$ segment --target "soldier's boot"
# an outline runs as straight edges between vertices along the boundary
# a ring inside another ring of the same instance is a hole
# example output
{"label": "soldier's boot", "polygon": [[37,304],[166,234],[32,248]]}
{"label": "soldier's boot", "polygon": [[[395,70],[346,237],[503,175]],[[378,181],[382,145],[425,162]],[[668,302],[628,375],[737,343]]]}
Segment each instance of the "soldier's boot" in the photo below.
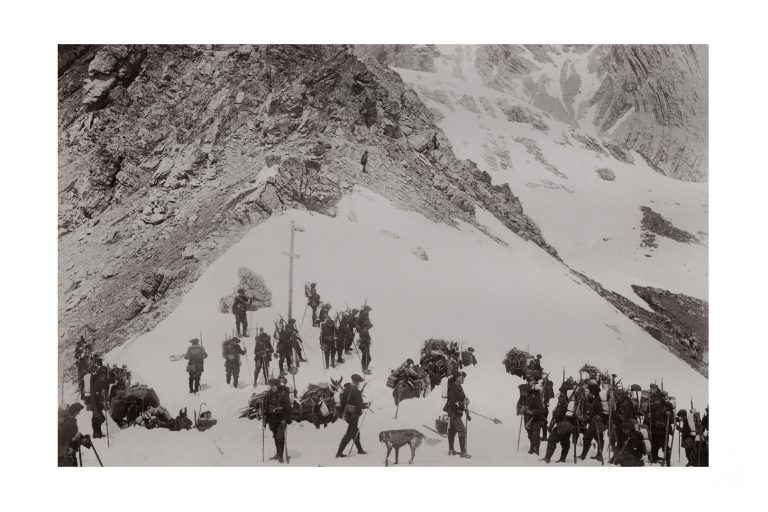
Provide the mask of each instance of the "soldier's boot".
{"label": "soldier's boot", "polygon": [[355,439],[355,441],[354,442],[357,450],[357,454],[364,455],[368,453],[362,448],[360,439],[359,434]]}
{"label": "soldier's boot", "polygon": [[466,448],[466,437],[459,437],[460,451],[461,449],[460,457],[463,458],[471,458],[471,455],[467,453]]}
{"label": "soldier's boot", "polygon": [[231,375],[232,374],[228,373],[226,375],[226,383],[229,385],[231,382]]}
{"label": "soldier's boot", "polygon": [[448,454],[451,455],[457,455],[457,453],[454,449],[454,444],[455,438],[454,440],[454,435],[450,435],[448,438],[449,449]]}
{"label": "soldier's boot", "polygon": [[[561,463],[565,463],[568,454],[570,449],[570,445],[569,447],[562,450],[560,457],[556,462]],[[574,450],[576,449],[575,447]]]}
{"label": "soldier's boot", "polygon": [[345,448],[346,448],[347,440],[346,436],[345,436],[340,443],[336,454],[336,458],[343,458],[347,456],[343,453]]}
{"label": "soldier's boot", "polygon": [[238,376],[233,376],[233,385],[236,389],[238,386]]}
{"label": "soldier's boot", "polygon": [[194,393],[194,378],[190,376],[188,380],[189,382],[189,391],[190,393]]}
{"label": "soldier's boot", "polygon": [[553,455],[556,447],[555,444],[551,442],[547,444],[545,455],[543,460],[548,464],[550,463],[552,455]]}
{"label": "soldier's boot", "polygon": [[92,437],[95,438],[102,438],[103,434],[101,430],[101,421],[97,420],[92,420],[92,427],[93,433]]}
{"label": "soldier's boot", "polygon": [[579,457],[580,460],[585,460],[591,447],[591,443],[587,444],[588,443],[584,443],[583,449],[581,454]]}
{"label": "soldier's boot", "polygon": [[200,379],[198,376],[195,380],[195,392],[199,392],[200,384]]}

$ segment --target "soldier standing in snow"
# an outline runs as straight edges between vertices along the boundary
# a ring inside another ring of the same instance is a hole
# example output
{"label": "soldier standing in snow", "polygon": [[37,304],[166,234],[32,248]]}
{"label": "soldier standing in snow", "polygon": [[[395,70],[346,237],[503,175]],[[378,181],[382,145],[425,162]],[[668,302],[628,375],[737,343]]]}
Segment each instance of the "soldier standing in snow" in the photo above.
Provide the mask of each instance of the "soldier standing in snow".
{"label": "soldier standing in snow", "polygon": [[527,431],[530,442],[529,454],[534,454],[539,455],[542,424],[546,424],[547,420],[539,387],[531,387],[528,403],[523,407],[524,417],[526,422],[525,426]]}
{"label": "soldier standing in snow", "polygon": [[303,356],[301,339],[298,330],[296,326],[296,320],[292,318],[288,322],[286,329],[289,334],[292,349],[295,353],[298,362],[306,362],[306,360]]}
{"label": "soldier standing in snow", "polygon": [[367,166],[368,156],[368,152],[369,151],[365,150],[361,158],[362,170],[363,174],[367,172],[366,168]]}
{"label": "soldier standing in snow", "polygon": [[687,461],[686,467],[696,466],[697,461],[696,461],[694,448],[695,446],[695,430],[691,429],[691,425],[693,422],[693,418],[689,419],[687,411],[685,409],[681,409],[677,414],[676,428],[680,433],[680,446],[684,449]]}
{"label": "soldier standing in snow", "polygon": [[276,460],[280,463],[284,462],[283,458],[285,443],[285,437],[287,425],[291,423],[291,404],[287,390],[281,386],[279,379],[269,379],[270,390],[265,394],[263,405],[264,416],[263,420],[272,433],[275,442],[276,454],[269,460]]}
{"label": "soldier standing in snow", "polygon": [[259,334],[256,339],[254,351],[254,359],[255,363],[254,370],[254,387],[256,386],[259,373],[262,373],[264,377],[264,383],[267,384],[267,377],[269,370],[269,366],[272,355],[274,351],[269,335],[265,333],[263,328],[259,328]]}
{"label": "soldier standing in snow", "polygon": [[557,463],[564,463],[569,452],[570,448],[570,438],[572,434],[576,429],[575,423],[577,419],[573,416],[570,417],[566,415],[568,402],[567,396],[561,395],[553,412],[550,430],[544,461],[549,464],[559,442],[561,448],[561,452]]}
{"label": "soldier standing in snow", "polygon": [[364,405],[361,392],[359,388],[361,382],[363,382],[363,378],[357,374],[353,374],[351,378],[352,382],[344,385],[344,389],[341,395],[340,402],[344,420],[348,423],[348,427],[339,445],[336,456],[338,458],[342,458],[347,456],[343,453],[349,441],[353,441],[360,455],[368,453],[362,448],[360,439],[359,426],[359,419],[362,414],[362,409]]}
{"label": "soldier standing in snow", "polygon": [[200,340],[196,338],[190,340],[191,345],[188,348],[185,355],[185,359],[188,360],[187,369],[189,376],[189,393],[195,393],[199,391],[200,381],[201,376],[204,370],[204,359],[207,358],[207,354],[204,348],[200,344]]}
{"label": "soldier standing in snow", "polygon": [[310,285],[309,289],[305,288],[305,295],[308,300],[308,305],[312,311],[312,325],[316,328],[319,324],[317,318],[317,309],[320,303],[320,296],[316,290],[316,283],[312,282]]}
{"label": "soldier standing in snow", "polygon": [[107,420],[104,412],[106,395],[108,390],[108,370],[102,363],[102,357],[96,353],[93,358],[94,363],[90,371],[91,377],[90,383],[92,420],[93,438],[102,438],[103,434],[101,430],[101,425]]}
{"label": "soldier standing in snow", "polygon": [[449,378],[446,404],[444,405],[443,410],[447,413],[449,420],[448,437],[449,451],[449,455],[456,455],[457,453],[454,449],[454,441],[457,434],[459,439],[460,453],[460,458],[469,458],[472,456],[467,453],[466,446],[467,430],[462,420],[462,416],[465,411],[467,412],[467,421],[472,420],[467,409],[470,402],[463,390],[463,385],[466,373],[462,371]]}
{"label": "soldier standing in snow", "polygon": [[584,420],[587,424],[587,428],[584,434],[583,447],[580,459],[585,460],[591,447],[592,440],[597,440],[597,454],[594,458],[602,463],[603,459],[602,457],[603,447],[603,437],[604,425],[607,425],[607,419],[603,414],[602,403],[600,397],[600,388],[596,381],[590,380],[588,383],[588,390],[587,401]]}
{"label": "soldier standing in snow", "polygon": [[78,429],[76,417],[84,407],[81,403],[75,403],[64,409],[59,411],[58,438],[58,467],[74,466],[78,466],[77,456],[80,446],[84,446],[89,449],[92,446],[90,436],[81,434]]}
{"label": "soldier standing in snow", "polygon": [[235,317],[237,337],[248,337],[247,329],[248,325],[247,318],[247,307],[250,300],[245,294],[245,290],[240,287],[238,294],[235,298],[231,309]]}
{"label": "soldier standing in snow", "polygon": [[245,348],[239,345],[240,339],[236,337],[224,342],[223,350],[223,354],[225,361],[226,383],[230,385],[230,380],[237,389],[241,362],[239,357],[246,354]]}
{"label": "soldier standing in snow", "polygon": [[293,366],[292,357],[292,345],[291,334],[285,326],[282,328],[276,325],[275,335],[274,335],[277,340],[277,344],[276,348],[279,356],[279,370],[281,374],[285,374],[284,366],[286,362],[289,370]]}
{"label": "soldier standing in snow", "polygon": [[324,358],[324,365],[325,369],[329,369],[329,358],[330,360],[330,366],[335,367],[335,339],[336,329],[335,324],[329,316],[321,325],[320,339],[320,343]]}

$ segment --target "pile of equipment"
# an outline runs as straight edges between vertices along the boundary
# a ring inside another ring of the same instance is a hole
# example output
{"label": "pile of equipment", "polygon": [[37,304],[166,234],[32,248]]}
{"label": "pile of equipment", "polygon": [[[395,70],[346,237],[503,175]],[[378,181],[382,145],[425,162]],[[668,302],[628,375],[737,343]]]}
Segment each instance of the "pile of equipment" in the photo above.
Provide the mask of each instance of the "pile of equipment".
{"label": "pile of equipment", "polygon": [[[326,427],[330,423],[334,423],[341,416],[340,405],[337,403],[334,390],[326,383],[321,383],[316,385],[311,383],[301,397],[292,401],[292,421],[297,422],[307,421],[317,428],[321,426]],[[240,418],[257,419],[261,421],[263,417],[262,406],[267,390],[252,395],[246,408],[242,409],[240,413]]]}
{"label": "pile of equipment", "polygon": [[136,384],[126,389],[117,391],[111,401],[110,406],[110,417],[122,428],[131,424],[138,418],[148,409],[160,406],[159,398],[153,389],[145,385]]}
{"label": "pile of equipment", "polygon": [[503,361],[507,373],[517,376],[524,379],[528,380],[529,364],[534,358],[531,354],[526,351],[515,348],[512,348],[506,355]]}
{"label": "pile of equipment", "polygon": [[419,365],[409,359],[398,368],[392,371],[387,380],[387,386],[393,389],[393,396],[396,405],[405,399],[424,397],[430,389],[430,374]]}

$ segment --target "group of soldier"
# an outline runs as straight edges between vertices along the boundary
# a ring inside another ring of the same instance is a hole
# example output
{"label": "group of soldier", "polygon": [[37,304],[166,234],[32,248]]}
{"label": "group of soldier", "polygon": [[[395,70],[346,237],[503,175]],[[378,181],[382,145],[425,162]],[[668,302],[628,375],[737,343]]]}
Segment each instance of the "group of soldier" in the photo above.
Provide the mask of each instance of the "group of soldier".
{"label": "group of soldier", "polygon": [[[105,365],[101,355],[93,352],[93,344],[87,341],[82,335],[76,344],[75,351],[78,391],[82,402],[87,406],[77,402],[59,409],[59,427],[58,458],[60,466],[77,466],[77,456],[81,447],[92,448],[91,438],[104,438],[102,427],[107,420],[106,413],[111,400],[119,390],[125,389],[130,385],[131,375],[125,364],[121,367]],[[91,420],[92,434],[81,434],[78,429],[76,419],[80,412],[87,408],[92,414]]]}
{"label": "group of soldier", "polygon": [[675,415],[675,406],[667,392],[651,383],[646,407],[641,409],[639,397],[632,399],[630,390],[615,385],[615,374],[601,385],[597,379],[591,378],[579,383],[570,377],[560,386],[556,405],[549,420],[549,403],[553,397],[547,386],[548,375],[543,373],[543,380],[533,377],[520,387],[521,394],[517,409],[530,441],[529,454],[540,455],[540,441],[547,442],[543,461],[549,464],[559,444],[561,449],[558,462],[565,462],[573,443],[575,463],[578,438],[582,436],[583,447],[578,459],[585,460],[594,442],[597,452],[591,458],[604,464],[606,433],[610,455],[608,463],[624,466],[643,466],[645,456],[650,463],[670,466],[675,430],[680,431],[679,444],[684,448],[688,466],[708,466],[708,406],[703,419],[694,421],[694,413],[681,409]]}
{"label": "group of soldier", "polygon": [[[337,363],[344,363],[343,355],[352,353],[353,348],[358,349],[363,373],[370,374],[371,351],[371,339],[370,330],[373,326],[370,319],[370,312],[372,308],[366,303],[360,310],[348,308],[332,317],[330,313],[332,306],[328,303],[322,303],[314,282],[305,287],[305,295],[308,300],[307,305],[312,311],[312,325],[320,328],[320,344],[323,354],[325,368],[335,367]],[[355,333],[359,338],[355,344]]]}

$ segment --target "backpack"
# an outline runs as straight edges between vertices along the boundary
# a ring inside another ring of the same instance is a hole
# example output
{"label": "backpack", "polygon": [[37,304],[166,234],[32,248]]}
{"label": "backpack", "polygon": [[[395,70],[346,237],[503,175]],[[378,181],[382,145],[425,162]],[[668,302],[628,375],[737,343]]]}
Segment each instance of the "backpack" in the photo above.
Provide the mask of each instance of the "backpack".
{"label": "backpack", "polygon": [[191,361],[194,360],[203,360],[203,348],[198,345],[191,345],[188,350],[188,357]]}

